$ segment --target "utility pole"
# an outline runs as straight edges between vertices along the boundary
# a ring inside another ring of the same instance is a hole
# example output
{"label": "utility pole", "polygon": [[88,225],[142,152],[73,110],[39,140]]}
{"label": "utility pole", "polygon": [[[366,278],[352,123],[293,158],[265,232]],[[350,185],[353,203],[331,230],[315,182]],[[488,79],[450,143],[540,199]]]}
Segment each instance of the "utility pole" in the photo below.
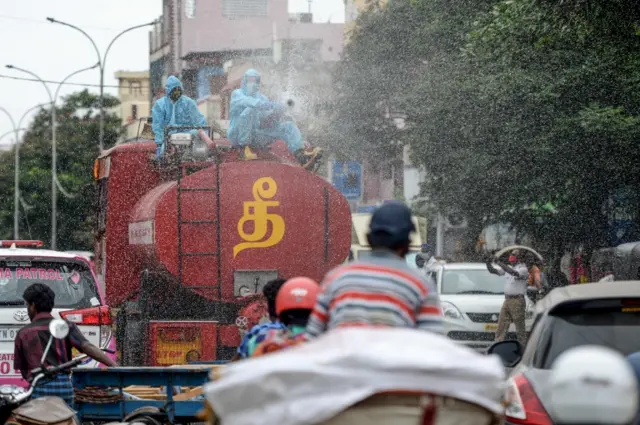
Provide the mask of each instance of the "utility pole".
{"label": "utility pole", "polygon": [[[50,113],[51,119],[51,132],[52,160],[51,171],[52,175],[51,182],[51,249],[56,251],[57,243],[57,189],[60,184],[57,178],[57,150],[56,129],[57,125],[56,110],[56,101],[60,89],[68,79],[79,73],[96,68],[98,64],[75,71],[63,79],[58,86],[54,96],[51,92],[46,82],[36,74],[28,70],[11,65],[6,65],[7,68],[16,70],[30,75],[42,83],[46,90],[50,100],[51,109]],[[16,170],[18,166],[17,151],[18,141],[16,139]],[[16,190],[17,199],[19,200],[19,190]],[[64,194],[62,187],[61,190]]]}
{"label": "utility pole", "polygon": [[104,81],[105,65],[108,53],[115,41],[120,37],[126,33],[136,29],[157,24],[157,20],[147,23],[131,27],[122,31],[113,38],[109,44],[103,56],[101,54],[93,38],[80,28],[71,24],[57,20],[51,17],[45,18],[52,23],[56,23],[62,25],[75,29],[81,33],[90,40],[98,57],[98,65],[100,72],[100,83],[99,106],[100,112],[99,135],[99,148],[100,154],[104,149],[105,118],[104,97]]}
{"label": "utility pole", "polygon": [[439,212],[437,216],[436,239],[436,256],[442,257],[444,253],[444,242],[445,224],[445,220],[444,216]]}

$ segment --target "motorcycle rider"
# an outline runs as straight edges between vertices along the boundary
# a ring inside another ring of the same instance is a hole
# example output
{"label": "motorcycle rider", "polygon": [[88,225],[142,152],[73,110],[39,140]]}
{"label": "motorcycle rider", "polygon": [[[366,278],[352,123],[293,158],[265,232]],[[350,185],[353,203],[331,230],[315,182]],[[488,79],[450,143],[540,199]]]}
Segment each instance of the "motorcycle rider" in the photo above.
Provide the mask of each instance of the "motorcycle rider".
{"label": "motorcycle rider", "polygon": [[253,346],[249,350],[251,357],[259,356],[308,341],[308,336],[305,332],[309,317],[316,303],[319,286],[314,280],[304,277],[296,277],[287,281],[280,289],[276,298],[276,311],[279,321],[287,327],[280,330],[270,330],[264,337],[262,341],[255,337],[252,342]]}
{"label": "motorcycle rider", "polygon": [[608,347],[592,345],[575,347],[563,353],[553,363],[548,388],[549,392],[550,414],[554,424],[563,425],[573,424],[588,425],[630,425],[635,424],[638,408],[639,391],[633,367],[635,357],[627,360],[618,352]]}
{"label": "motorcycle rider", "polygon": [[[638,385],[639,393],[640,391],[640,352],[636,352],[627,356],[626,359],[629,363],[633,369],[635,378]],[[635,420],[634,425],[640,425],[640,411]]]}
{"label": "motorcycle rider", "polygon": [[[41,368],[41,360],[50,337],[49,324],[53,318],[51,313],[54,307],[55,293],[49,286],[41,283],[34,283],[25,289],[23,295],[31,323],[19,330],[15,340],[14,363],[14,369],[20,371],[24,379],[29,380],[33,369]],[[113,368],[118,365],[101,350],[86,340],[82,333],[75,324],[69,322],[69,335],[64,339],[56,342],[49,351],[45,359],[44,366],[57,366],[72,360],[72,347],[97,361]],[[48,396],[54,396],[62,398],[69,406],[73,408],[74,391],[69,372],[61,373],[50,379],[41,380],[34,389],[32,398]]]}
{"label": "motorcycle rider", "polygon": [[269,318],[269,322],[256,325],[246,334],[244,336],[232,361],[248,358],[250,356],[249,349],[253,346],[251,343],[254,338],[258,337],[261,339],[264,334],[273,329],[278,330],[286,329],[284,325],[278,320],[278,315],[276,311],[276,298],[279,291],[286,281],[285,279],[275,279],[266,283],[263,289],[263,295],[266,299]]}
{"label": "motorcycle rider", "polygon": [[407,264],[405,257],[409,251],[411,233],[416,231],[409,208],[403,203],[398,201],[392,201],[382,205],[373,212],[367,237],[372,252],[367,258],[340,266],[328,273],[323,281],[316,305],[307,325],[307,331],[313,338],[333,328],[352,326],[412,327],[442,333],[442,313],[434,281],[421,274]]}

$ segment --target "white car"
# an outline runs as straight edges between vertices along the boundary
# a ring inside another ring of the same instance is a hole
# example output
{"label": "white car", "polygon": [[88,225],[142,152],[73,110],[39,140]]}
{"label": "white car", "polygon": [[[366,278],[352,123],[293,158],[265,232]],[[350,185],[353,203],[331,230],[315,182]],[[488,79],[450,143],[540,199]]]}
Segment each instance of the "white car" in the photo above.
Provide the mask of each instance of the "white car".
{"label": "white car", "polygon": [[[450,338],[472,348],[484,349],[491,345],[495,338],[500,310],[505,299],[504,292],[504,277],[489,273],[484,263],[449,263],[435,266],[427,270],[436,282],[443,310],[446,335]],[[525,321],[527,333],[531,330],[534,318],[534,303],[526,296],[526,306]],[[506,339],[516,339],[515,327],[512,323]]]}
{"label": "white car", "polygon": [[[42,241],[0,241],[0,391],[5,391],[9,387],[14,388],[27,386],[19,371],[14,370],[14,340],[19,329],[29,323],[29,318],[22,294],[27,287],[36,282],[47,284],[55,292],[55,303],[52,315],[58,318],[62,316],[67,320],[76,324],[87,340],[98,347],[115,349],[115,340],[112,336],[110,310],[105,304],[105,299],[87,260],[81,256],[63,252],[41,249]],[[88,358],[81,366],[88,367],[97,367],[98,363]]]}

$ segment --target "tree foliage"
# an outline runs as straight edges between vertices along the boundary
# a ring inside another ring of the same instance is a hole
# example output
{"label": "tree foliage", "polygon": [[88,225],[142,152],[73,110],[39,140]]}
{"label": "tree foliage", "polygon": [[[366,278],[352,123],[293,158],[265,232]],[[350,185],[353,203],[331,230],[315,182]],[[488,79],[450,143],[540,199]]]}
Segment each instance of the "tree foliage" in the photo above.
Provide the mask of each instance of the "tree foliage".
{"label": "tree foliage", "polygon": [[[65,97],[62,104],[57,107],[57,177],[63,189],[73,197],[67,197],[58,190],[57,215],[57,249],[63,250],[80,249],[92,249],[94,185],[92,173],[93,164],[98,155],[99,120],[98,97],[85,90]],[[43,109],[35,116],[23,138],[20,148],[20,187],[22,201],[20,211],[20,237],[49,242],[51,237],[51,118],[49,109]],[[0,239],[11,239],[13,234],[14,151],[0,153],[0,197],[5,200],[0,208]],[[107,113],[105,124],[105,147],[114,145],[120,133],[120,119],[112,113]],[[118,104],[118,99],[107,95],[105,99],[105,108],[109,110]]]}
{"label": "tree foliage", "polygon": [[[383,8],[372,8],[360,17],[336,77],[341,95],[335,104],[335,127],[341,131],[344,148],[364,157],[378,151],[384,156],[390,140],[400,140],[411,147],[413,160],[424,168],[428,176],[423,189],[432,202],[442,211],[463,213],[469,220],[474,231],[488,222],[508,221],[540,241],[559,249],[580,244],[591,247],[607,245],[613,212],[622,208],[611,203],[614,195],[640,183],[639,163],[640,115],[640,10],[634,0],[516,0],[494,1],[395,0]],[[406,114],[407,130],[384,134],[379,131],[389,120],[378,106],[382,103]],[[640,204],[629,197],[623,209],[639,222]],[[553,208],[539,208],[551,204]]]}

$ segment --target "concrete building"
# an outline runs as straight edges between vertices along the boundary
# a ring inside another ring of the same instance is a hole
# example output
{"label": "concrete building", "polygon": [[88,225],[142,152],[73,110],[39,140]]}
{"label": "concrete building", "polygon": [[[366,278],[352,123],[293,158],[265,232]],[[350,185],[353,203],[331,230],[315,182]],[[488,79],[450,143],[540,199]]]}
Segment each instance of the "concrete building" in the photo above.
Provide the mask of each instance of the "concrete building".
{"label": "concrete building", "polygon": [[128,140],[136,138],[139,129],[142,129],[141,119],[150,116],[149,79],[149,71],[119,71],[114,74],[119,82],[118,95],[120,102],[119,108],[116,111],[122,120],[123,134],[123,140]]}
{"label": "concrete building", "polygon": [[323,61],[338,61],[342,50],[344,24],[314,24],[312,14],[288,14],[288,0],[163,0],[163,14],[150,34],[150,62],[151,96],[159,95],[168,75],[181,75],[185,88],[185,94],[199,101],[211,95],[212,84],[224,86],[225,63],[232,59],[273,57],[278,43],[290,40],[306,40],[320,43],[320,54]]}

